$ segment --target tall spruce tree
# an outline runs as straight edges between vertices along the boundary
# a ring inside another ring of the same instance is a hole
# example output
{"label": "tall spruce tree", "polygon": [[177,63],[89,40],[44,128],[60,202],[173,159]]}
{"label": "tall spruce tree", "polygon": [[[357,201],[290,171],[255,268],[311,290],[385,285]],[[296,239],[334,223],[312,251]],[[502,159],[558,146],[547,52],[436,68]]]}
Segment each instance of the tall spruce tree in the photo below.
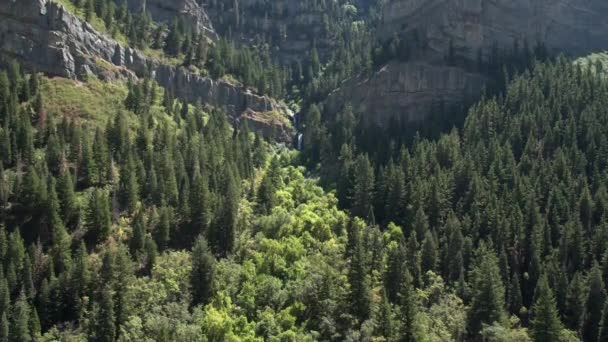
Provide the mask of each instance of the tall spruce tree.
{"label": "tall spruce tree", "polygon": [[199,236],[194,246],[192,253],[192,269],[190,277],[190,281],[192,288],[192,305],[206,305],[210,300],[213,294],[213,285],[215,270],[215,259],[213,255],[210,251],[206,241],[204,237]]}
{"label": "tall spruce tree", "polygon": [[560,340],[560,338],[563,327],[559,317],[555,299],[553,292],[549,286],[546,274],[543,274],[540,278],[535,293],[536,300],[532,308],[531,334],[536,342],[551,342]]}

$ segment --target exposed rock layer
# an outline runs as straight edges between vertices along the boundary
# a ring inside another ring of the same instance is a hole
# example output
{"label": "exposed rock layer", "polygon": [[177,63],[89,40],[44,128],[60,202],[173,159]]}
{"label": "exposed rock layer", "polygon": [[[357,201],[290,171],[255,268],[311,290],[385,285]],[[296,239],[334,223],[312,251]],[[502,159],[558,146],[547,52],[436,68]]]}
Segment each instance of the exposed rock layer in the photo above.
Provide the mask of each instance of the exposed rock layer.
{"label": "exposed rock layer", "polygon": [[328,103],[331,110],[338,110],[340,104],[351,102],[354,108],[379,124],[388,124],[391,116],[403,121],[421,120],[445,105],[465,104],[480,93],[484,84],[484,77],[456,68],[444,66],[451,45],[455,58],[476,61],[480,52],[487,57],[495,47],[504,51],[512,51],[517,41],[520,49],[526,41],[530,47],[540,43],[553,53],[562,53],[575,56],[608,49],[608,1],[603,0],[390,0],[384,7],[383,22],[378,31],[380,39],[387,40],[399,33],[405,41],[415,42],[414,61],[406,63],[391,63],[369,78],[360,78],[347,81],[329,97]]}
{"label": "exposed rock layer", "polygon": [[390,0],[384,10],[384,21],[380,32],[386,38],[397,32],[416,33],[436,55],[443,56],[448,50],[451,43],[456,51],[465,57],[476,58],[479,49],[487,54],[495,44],[500,48],[510,49],[516,41],[522,42],[527,41],[531,46],[538,42],[543,43],[551,52],[562,52],[573,55],[579,55],[608,48],[608,2],[604,0],[425,0]]}
{"label": "exposed rock layer", "polygon": [[483,76],[465,71],[459,68],[432,65],[420,62],[412,63],[390,63],[369,77],[362,77],[344,82],[340,89],[331,94],[327,102],[328,108],[331,112],[339,111],[345,101],[350,102],[356,112],[363,113],[368,121],[381,125],[386,124],[394,117],[405,123],[410,122],[421,121],[434,111],[447,109],[472,100],[478,95],[483,87],[485,80]]}
{"label": "exposed rock layer", "polygon": [[[59,76],[73,79],[86,77],[88,73],[104,78],[111,78],[121,74],[125,76],[143,75],[146,70],[151,70],[157,82],[162,86],[172,90],[175,96],[192,102],[199,101],[226,110],[228,114],[237,119],[246,111],[250,114],[243,119],[250,120],[251,113],[265,113],[269,112],[287,114],[288,110],[269,97],[258,95],[242,87],[233,85],[223,80],[215,80],[192,73],[185,68],[172,66],[153,59],[148,58],[136,50],[123,46],[116,41],[95,30],[87,23],[67,12],[61,5],[45,0],[1,0],[0,5],[0,58],[5,61],[14,57],[27,68],[53,76]],[[286,125],[260,131],[267,132],[274,132],[279,139],[287,142],[291,140],[291,128]]]}
{"label": "exposed rock layer", "polygon": [[176,18],[180,18],[187,27],[198,32],[203,32],[208,36],[212,38],[218,38],[213,29],[212,23],[204,9],[194,0],[127,0],[130,10],[136,12],[145,11],[149,12],[154,21],[170,24]]}

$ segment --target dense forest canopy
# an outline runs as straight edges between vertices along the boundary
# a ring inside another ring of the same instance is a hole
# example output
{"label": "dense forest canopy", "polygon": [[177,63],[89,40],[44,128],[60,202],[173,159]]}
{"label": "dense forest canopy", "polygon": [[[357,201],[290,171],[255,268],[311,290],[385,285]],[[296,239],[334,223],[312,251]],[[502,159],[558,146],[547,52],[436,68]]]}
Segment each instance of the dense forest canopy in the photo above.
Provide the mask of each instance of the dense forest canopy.
{"label": "dense forest canopy", "polygon": [[[397,34],[386,42],[373,35],[383,1],[303,1],[299,8],[324,15],[325,28],[312,36],[333,41],[328,55],[314,44],[309,54],[294,63],[281,63],[273,52],[286,27],[247,46],[230,32],[262,28],[261,22],[246,20],[239,1],[197,1],[225,14],[220,39],[213,40],[176,19],[168,24],[154,22],[148,12],[131,12],[125,0],[64,0],[67,8],[115,38],[170,63],[214,79],[223,78],[287,102],[300,112],[301,151],[267,139],[243,120],[231,120],[221,108],[187,102],[157,84],[149,74],[103,82],[92,75],[81,83],[28,71],[14,60],[0,71],[0,341],[589,341],[608,342],[608,84],[600,58],[576,63],[565,57],[550,58],[542,45],[497,51],[473,63],[447,52],[445,62],[483,73],[489,80],[485,94],[461,117],[448,111],[417,125],[373,125],[347,103],[336,113],[329,113],[322,100],[346,78],[369,74],[389,61],[407,61],[420,46]],[[247,9],[251,14],[290,17],[283,4],[265,1]]]}

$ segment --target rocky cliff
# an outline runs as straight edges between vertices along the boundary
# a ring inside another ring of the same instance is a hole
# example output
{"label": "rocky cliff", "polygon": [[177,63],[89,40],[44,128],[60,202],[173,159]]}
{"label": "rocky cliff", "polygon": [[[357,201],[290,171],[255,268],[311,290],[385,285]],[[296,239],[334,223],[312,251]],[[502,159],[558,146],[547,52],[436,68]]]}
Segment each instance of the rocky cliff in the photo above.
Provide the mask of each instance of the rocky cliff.
{"label": "rocky cliff", "polygon": [[340,89],[331,94],[327,102],[327,107],[330,112],[340,111],[343,102],[349,102],[356,112],[364,113],[367,120],[380,125],[388,123],[394,116],[403,123],[421,121],[434,111],[447,109],[474,100],[483,87],[485,80],[483,76],[454,67],[432,65],[422,62],[401,63],[393,62],[386,65],[380,70],[368,77],[361,77],[344,82]]}
{"label": "rocky cliff", "polygon": [[176,18],[180,18],[185,25],[190,29],[199,32],[203,32],[209,37],[216,39],[217,35],[214,31],[212,23],[204,9],[194,0],[173,0],[169,1],[163,0],[128,0],[129,9],[134,12],[141,12],[145,11],[149,12],[153,20],[169,24]]}
{"label": "rocky cliff", "polygon": [[438,104],[464,104],[479,94],[483,89],[485,77],[459,68],[446,66],[445,58],[451,49],[455,57],[462,61],[476,61],[480,52],[487,59],[494,49],[511,51],[517,42],[521,48],[526,41],[530,47],[540,43],[553,53],[563,53],[575,56],[608,49],[608,1],[602,0],[390,0],[384,8],[383,21],[378,30],[379,39],[386,41],[397,34],[413,48],[411,61],[406,63],[390,63],[368,78],[358,78],[347,81],[328,98],[329,109],[333,111],[346,102],[352,103],[355,109],[381,124],[387,124],[393,115],[402,121],[422,120],[439,108]]}
{"label": "rocky cliff", "polygon": [[415,33],[435,56],[444,56],[451,43],[457,53],[465,57],[476,58],[479,50],[486,54],[495,46],[505,49],[513,46],[515,41],[523,42],[527,41],[531,46],[540,42],[553,52],[579,55],[608,48],[608,2],[603,0],[423,0],[390,0],[384,8],[383,21],[380,33],[385,39],[398,31],[406,35]]}
{"label": "rocky cliff", "polygon": [[[175,96],[192,102],[200,100],[204,103],[223,109],[235,119],[243,118],[254,123],[256,127],[260,128],[260,122],[268,123],[268,120],[255,120],[256,114],[274,113],[278,115],[288,115],[289,111],[276,101],[268,97],[255,94],[249,90],[222,80],[215,80],[197,75],[182,67],[173,66],[148,57],[136,50],[125,46],[95,30],[87,23],[67,12],[62,6],[47,0],[0,0],[0,60],[17,59],[26,68],[50,75],[76,79],[92,74],[104,79],[109,79],[119,76],[131,77],[144,74],[145,70],[150,70],[159,84],[164,87],[172,90]],[[287,142],[291,141],[291,127],[287,124],[288,120],[277,120],[270,123],[279,126],[259,129],[264,133],[272,132],[276,138]]]}

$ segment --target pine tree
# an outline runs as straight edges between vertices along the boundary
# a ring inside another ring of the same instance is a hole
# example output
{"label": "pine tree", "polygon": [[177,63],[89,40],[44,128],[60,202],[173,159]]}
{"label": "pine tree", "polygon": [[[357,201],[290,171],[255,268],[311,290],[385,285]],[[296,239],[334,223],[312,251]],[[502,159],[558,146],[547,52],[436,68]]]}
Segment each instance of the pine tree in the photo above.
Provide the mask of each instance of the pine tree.
{"label": "pine tree", "polygon": [[69,170],[65,170],[59,179],[57,186],[57,190],[60,203],[61,211],[61,216],[63,217],[64,221],[68,225],[76,221],[76,217],[78,216],[78,208],[74,188],[74,184]]}
{"label": "pine tree", "polygon": [[589,288],[585,308],[584,318],[582,328],[582,336],[585,341],[594,341],[599,335],[599,330],[602,317],[602,312],[606,298],[606,294],[599,266],[595,264],[589,276],[588,284]]}
{"label": "pine tree", "polygon": [[111,217],[109,200],[107,192],[101,189],[95,189],[92,193],[90,198],[86,216],[86,222],[87,234],[91,242],[95,244],[104,241],[109,235],[111,231]]}
{"label": "pine tree", "polygon": [[390,303],[385,289],[383,289],[381,293],[382,295],[376,319],[374,320],[377,322],[376,329],[376,335],[384,337],[388,341],[392,341],[394,338],[394,326],[392,308],[391,303]]}
{"label": "pine tree", "polygon": [[559,340],[563,327],[559,317],[555,299],[552,291],[549,286],[546,274],[543,274],[540,278],[535,293],[536,300],[532,308],[531,334],[536,342],[551,342]]}
{"label": "pine tree", "polygon": [[134,160],[129,152],[126,162],[122,165],[121,169],[119,185],[119,196],[122,208],[130,213],[135,212],[139,198],[139,188],[136,171],[136,165]]}
{"label": "pine tree", "polygon": [[401,282],[403,278],[403,273],[405,270],[403,267],[407,258],[405,246],[399,245],[390,249],[388,253],[386,271],[384,278],[384,283],[388,300],[392,303],[398,303],[398,294],[401,287]]}
{"label": "pine tree", "polygon": [[572,279],[569,286],[566,299],[566,303],[565,322],[568,328],[577,331],[581,330],[582,320],[584,314],[585,308],[586,295],[585,284],[581,275],[578,271]]}
{"label": "pine tree", "polygon": [[496,322],[500,324],[504,323],[506,318],[504,307],[504,296],[505,292],[497,263],[497,259],[493,252],[489,250],[485,247],[481,247],[480,250],[478,263],[473,272],[472,279],[472,302],[468,320],[469,332],[474,335],[480,331],[483,323],[491,325]]}
{"label": "pine tree", "polygon": [[215,267],[215,258],[209,250],[206,240],[200,235],[194,246],[192,253],[192,270],[190,280],[192,288],[192,306],[203,305],[208,303],[213,295],[213,286]]}
{"label": "pine tree", "polygon": [[208,182],[206,177],[202,175],[199,175],[195,178],[191,192],[191,202],[190,207],[192,215],[191,219],[193,227],[192,238],[199,234],[206,233],[211,219],[211,195],[210,195]]}
{"label": "pine tree", "polygon": [[511,314],[518,315],[520,314],[520,310],[523,306],[522,301],[521,287],[518,274],[513,274],[510,284],[508,292],[508,309]]}
{"label": "pine tree", "polygon": [[14,305],[12,312],[12,316],[11,323],[9,329],[9,341],[20,342],[27,342],[32,341],[29,326],[29,317],[30,313],[29,306],[23,292],[18,299]]}
{"label": "pine tree", "polygon": [[421,257],[421,271],[425,274],[429,271],[435,271],[438,261],[438,250],[436,245],[435,240],[431,232],[427,231],[424,242],[423,243]]}
{"label": "pine tree", "polygon": [[239,202],[240,196],[238,192],[238,188],[234,176],[230,170],[224,180],[223,191],[224,196],[222,205],[219,212],[217,222],[215,226],[215,243],[219,254],[225,256],[230,254],[233,250],[236,237],[237,221],[239,206]]}
{"label": "pine tree", "polygon": [[0,324],[0,340],[3,341],[9,341],[9,324],[6,313],[2,313],[1,315]]}
{"label": "pine tree", "polygon": [[94,321],[89,332],[89,339],[96,342],[115,342],[115,323],[114,304],[110,288],[106,286],[102,291],[99,307],[94,318]]}
{"label": "pine tree", "polygon": [[53,247],[52,248],[52,254],[55,264],[55,269],[60,273],[69,269],[71,265],[71,254],[70,249],[71,243],[71,239],[59,214],[60,207],[59,206],[59,200],[55,189],[56,187],[55,179],[51,178],[49,186],[49,204],[48,204]]}
{"label": "pine tree", "polygon": [[401,325],[400,330],[400,336],[399,340],[403,342],[414,342],[418,340],[416,321],[417,311],[417,301],[414,287],[412,281],[412,277],[404,264],[405,273],[403,279],[401,289],[399,293],[399,317]]}
{"label": "pine tree", "polygon": [[354,173],[354,183],[353,192],[351,197],[352,203],[352,211],[353,215],[367,220],[373,216],[374,179],[374,171],[367,155],[360,155],[355,163]]}
{"label": "pine tree", "polygon": [[354,245],[352,253],[348,275],[350,290],[349,302],[351,303],[351,311],[354,317],[358,318],[359,322],[362,322],[369,318],[371,302],[370,301],[370,281],[366,270],[365,251],[361,239],[361,234],[356,232],[353,236],[354,238]]}
{"label": "pine tree", "polygon": [[608,301],[605,302],[602,314],[602,319],[600,324],[599,335],[597,341],[599,342],[608,341]]}
{"label": "pine tree", "polygon": [[140,210],[135,216],[133,220],[133,233],[130,242],[130,249],[132,255],[137,255],[143,251],[145,242],[146,232],[144,217],[144,213]]}

